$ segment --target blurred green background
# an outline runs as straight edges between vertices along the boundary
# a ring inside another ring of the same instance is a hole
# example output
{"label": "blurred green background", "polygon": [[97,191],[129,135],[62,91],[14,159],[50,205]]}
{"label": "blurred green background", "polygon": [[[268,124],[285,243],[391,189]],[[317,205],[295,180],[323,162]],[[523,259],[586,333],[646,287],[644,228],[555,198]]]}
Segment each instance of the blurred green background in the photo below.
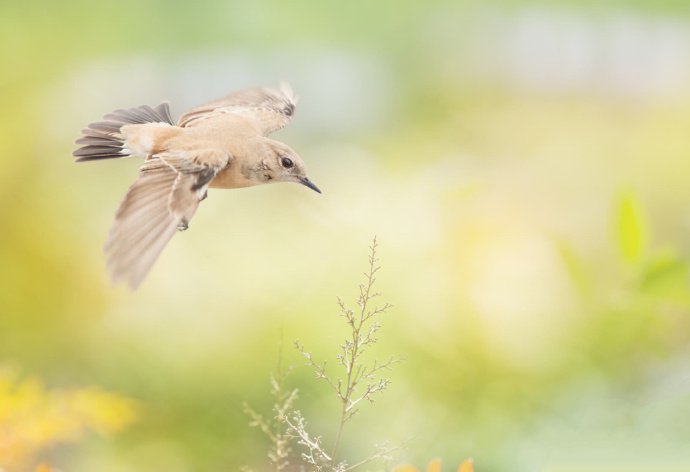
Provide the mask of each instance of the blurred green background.
{"label": "blurred green background", "polygon": [[[410,441],[397,460],[421,465],[440,456],[448,470],[472,456],[479,471],[675,471],[690,470],[690,300],[688,269],[690,217],[690,7],[686,1],[472,1],[322,2],[150,1],[87,2],[5,1],[0,6],[0,363],[57,389],[96,386],[138,400],[139,420],[116,437],[89,435],[77,443],[41,451],[37,457],[65,471],[214,471],[264,467],[267,443],[242,412],[243,400],[270,411],[269,374],[275,368],[282,339],[284,362],[297,366],[288,383],[301,391],[299,407],[326,442],[335,434],[336,400],[302,363],[291,344],[299,338],[318,359],[332,359],[345,332],[337,313],[336,295],[352,301],[365,268],[368,243],[378,235],[382,268],[378,288],[395,307],[384,320],[377,351],[406,359],[389,375],[393,383],[375,405],[366,406],[345,432],[343,454],[353,461],[368,454],[375,443]],[[137,293],[108,284],[102,250],[114,211],[137,172],[138,160],[75,165],[70,155],[81,128],[113,109],[170,100],[174,114],[242,87],[276,84],[287,79],[301,99],[293,124],[275,136],[299,151],[323,195],[285,184],[232,191],[211,191],[188,231],[175,237]]]}

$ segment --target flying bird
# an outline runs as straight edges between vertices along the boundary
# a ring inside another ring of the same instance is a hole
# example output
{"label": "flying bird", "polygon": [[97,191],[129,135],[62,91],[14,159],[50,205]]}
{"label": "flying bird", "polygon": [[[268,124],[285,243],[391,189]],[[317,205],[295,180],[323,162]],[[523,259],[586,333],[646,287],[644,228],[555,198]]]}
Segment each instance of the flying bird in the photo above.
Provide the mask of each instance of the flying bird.
{"label": "flying bird", "polygon": [[176,232],[187,228],[199,205],[207,196],[208,188],[238,188],[276,182],[297,182],[321,194],[317,186],[308,178],[304,163],[297,153],[284,143],[268,138],[269,134],[284,127],[291,121],[297,100],[288,84],[281,84],[280,89],[260,88],[245,89],[189,110],[174,123],[167,102],[154,107],[145,105],[133,108],[116,110],[104,116],[103,121],[90,123],[76,143],[82,146],[73,153],[79,162],[138,156],[145,158],[137,180],[132,184],[117,211],[105,248],[108,269],[113,283],[126,282],[133,290],[139,286],[166,245]]}

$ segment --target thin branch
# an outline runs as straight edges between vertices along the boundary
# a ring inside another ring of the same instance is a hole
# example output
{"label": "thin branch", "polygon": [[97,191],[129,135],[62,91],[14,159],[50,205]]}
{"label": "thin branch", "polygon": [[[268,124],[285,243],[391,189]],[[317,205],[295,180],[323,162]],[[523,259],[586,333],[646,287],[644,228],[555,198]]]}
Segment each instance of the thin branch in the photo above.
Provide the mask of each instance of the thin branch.
{"label": "thin branch", "polygon": [[324,361],[323,365],[316,362],[310,353],[306,351],[303,345],[296,340],[294,344],[298,350],[308,361],[307,365],[311,366],[314,370],[317,379],[323,380],[332,388],[339,398],[343,399],[343,395],[341,391],[342,383],[339,379],[334,383],[328,375],[327,375]]}
{"label": "thin branch", "polygon": [[309,464],[314,466],[317,471],[321,471],[324,463],[328,463],[333,459],[325,452],[321,446],[321,437],[311,437],[306,429],[306,422],[299,411],[294,411],[292,420],[286,415],[280,418],[288,427],[289,431],[298,439],[298,443],[306,447],[308,452],[302,454],[302,458]]}
{"label": "thin branch", "polygon": [[402,449],[404,447],[404,443],[399,445],[383,449],[375,453],[369,457],[351,465],[348,465],[345,471],[349,471],[377,460],[383,459],[387,459],[390,454],[397,451]]}
{"label": "thin branch", "polygon": [[383,457],[398,448],[382,449],[370,457],[354,464],[350,465],[343,461],[338,462],[337,458],[345,424],[360,411],[358,406],[364,399],[372,403],[376,394],[384,391],[390,383],[389,379],[381,377],[382,372],[388,370],[400,360],[392,357],[384,362],[365,363],[363,355],[378,341],[377,334],[381,327],[377,318],[393,306],[388,303],[373,305],[373,301],[382,295],[374,289],[379,269],[377,254],[378,243],[375,237],[370,247],[367,270],[364,274],[364,282],[358,285],[359,294],[356,300],[356,310],[351,308],[338,296],[337,301],[339,313],[349,328],[349,334],[342,344],[336,356],[336,367],[343,369],[342,377],[329,375],[325,361],[318,363],[299,341],[295,341],[296,348],[304,357],[318,379],[324,380],[336,394],[341,406],[340,417],[330,452],[326,453],[321,443],[321,437],[312,435],[307,432],[305,419],[297,410],[289,414],[287,410],[282,410],[277,413],[277,418],[286,425],[288,431],[305,450],[301,458],[317,472],[345,472]]}

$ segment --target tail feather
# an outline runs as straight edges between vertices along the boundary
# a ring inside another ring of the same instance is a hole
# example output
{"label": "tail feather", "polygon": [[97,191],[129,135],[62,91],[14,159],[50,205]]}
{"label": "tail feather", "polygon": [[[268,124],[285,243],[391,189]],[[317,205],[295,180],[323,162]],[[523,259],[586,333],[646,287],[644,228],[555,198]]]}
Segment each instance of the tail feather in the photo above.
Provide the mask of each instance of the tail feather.
{"label": "tail feather", "polygon": [[170,113],[168,104],[164,102],[154,108],[146,105],[134,108],[116,110],[104,116],[103,121],[91,123],[86,129],[82,130],[82,136],[74,142],[83,146],[73,152],[77,162],[106,159],[127,157],[131,154],[125,147],[123,138],[120,132],[121,127],[128,124],[165,123],[174,125]]}
{"label": "tail feather", "polygon": [[93,123],[89,124],[89,128],[83,130],[83,133],[89,132],[92,133],[100,133],[104,132],[109,133],[114,133],[118,132],[122,124],[121,122],[107,121],[100,121]]}

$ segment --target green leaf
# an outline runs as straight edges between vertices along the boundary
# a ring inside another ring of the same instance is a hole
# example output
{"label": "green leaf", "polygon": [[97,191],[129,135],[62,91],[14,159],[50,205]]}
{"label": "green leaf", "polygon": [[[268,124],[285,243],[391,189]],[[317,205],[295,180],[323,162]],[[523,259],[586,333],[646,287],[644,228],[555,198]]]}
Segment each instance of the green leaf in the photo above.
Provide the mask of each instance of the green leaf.
{"label": "green leaf", "polygon": [[685,302],[690,301],[690,294],[688,287],[689,275],[690,275],[688,262],[677,255],[674,251],[668,249],[650,257],[643,271],[640,283],[640,289],[647,294],[654,295],[670,300]]}
{"label": "green leaf", "polygon": [[627,193],[621,196],[619,200],[617,212],[617,235],[619,248],[622,256],[625,261],[631,264],[638,264],[642,259],[647,248],[647,225],[636,197],[633,194]]}

